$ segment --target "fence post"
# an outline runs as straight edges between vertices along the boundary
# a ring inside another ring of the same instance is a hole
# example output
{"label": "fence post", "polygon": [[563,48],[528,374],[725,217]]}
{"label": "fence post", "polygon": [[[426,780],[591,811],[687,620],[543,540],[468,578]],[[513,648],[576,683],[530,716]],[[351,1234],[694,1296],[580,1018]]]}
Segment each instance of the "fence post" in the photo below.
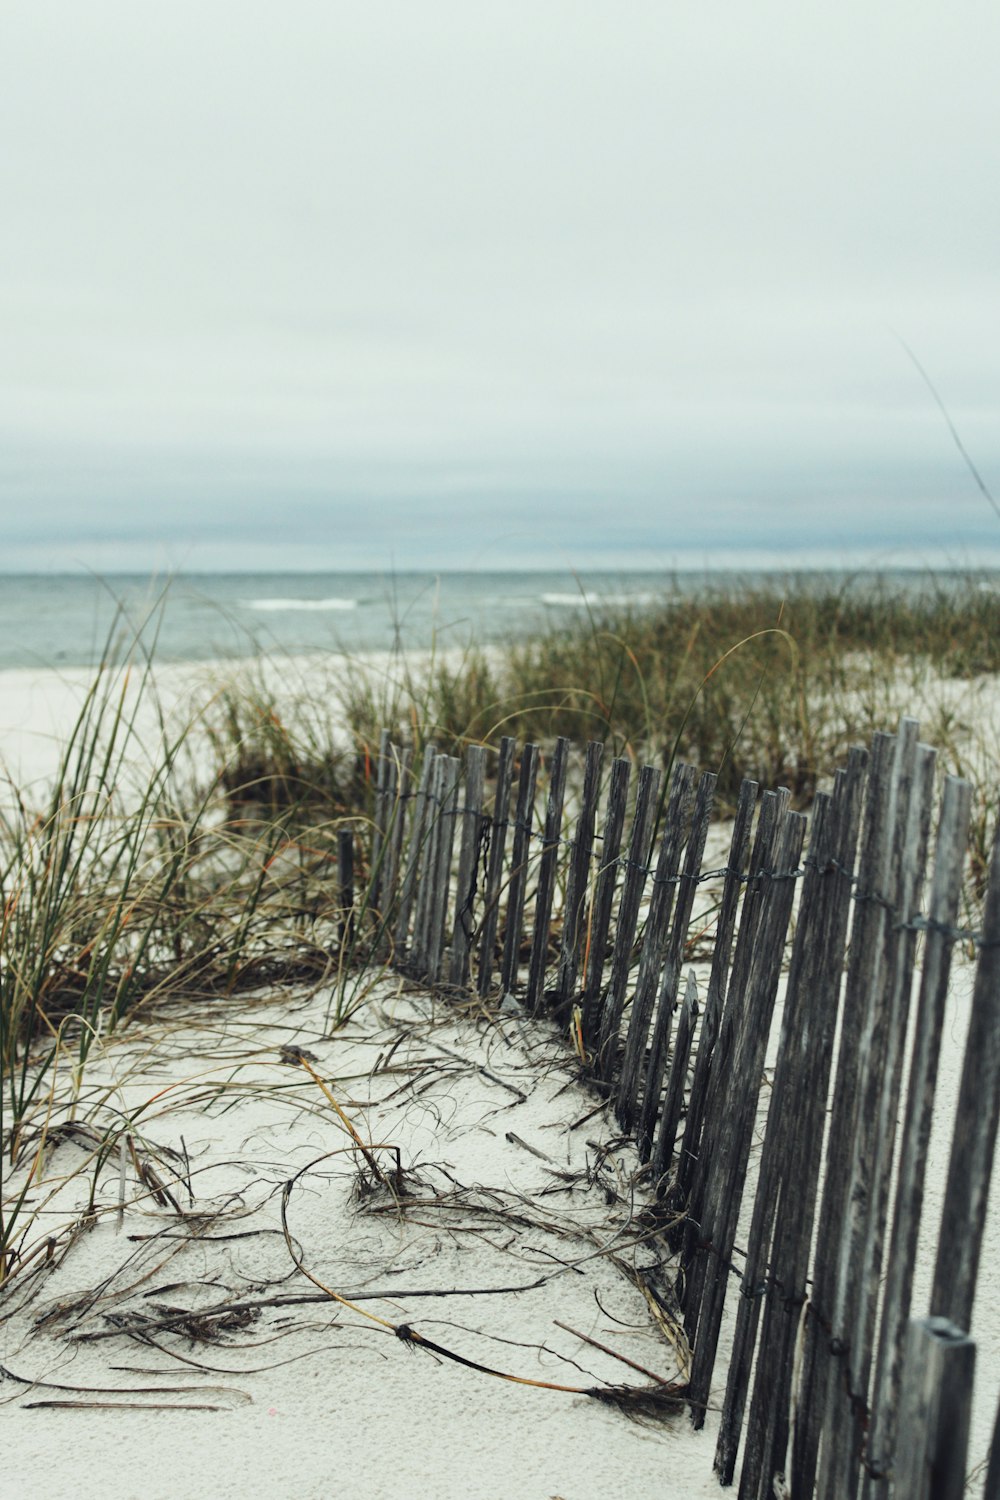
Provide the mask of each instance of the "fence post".
{"label": "fence post", "polygon": [[503,736],[500,748],[492,819],[490,823],[490,840],[479,949],[478,994],[484,998],[489,991],[494,963],[494,946],[497,932],[507,831],[509,824],[509,808],[513,771],[515,741],[512,737]]}
{"label": "fence post", "polygon": [[583,994],[582,1025],[585,1044],[591,1053],[597,1053],[600,1030],[600,1015],[607,942],[618,869],[618,860],[627,806],[628,789],[631,773],[631,762],[625,757],[613,760],[608,796],[606,817],[600,859],[586,937],[585,974]]}
{"label": "fence post", "polygon": [[971,1408],[976,1346],[964,1332],[947,1318],[934,1317],[910,1320],[904,1362],[897,1461],[894,1467],[894,1493],[904,1500],[962,1500],[965,1488],[965,1469]]}
{"label": "fence post", "polygon": [[599,795],[600,771],[604,750],[603,743],[591,741],[587,748],[581,806],[572,850],[564,915],[562,950],[558,988],[563,1002],[571,1000],[575,989],[584,940],[595,827]]}
{"label": "fence post", "polygon": [[[635,1118],[649,1026],[655,1000],[657,983],[670,931],[670,918],[678,879],[677,874],[693,803],[695,774],[694,768],[679,763],[674,770],[664,816],[663,834],[652,884],[651,898],[642,937],[642,947],[631,1012],[625,1041],[616,1101],[616,1114],[623,1131],[631,1131]],[[609,1077],[613,1060],[608,1058],[607,1072]]]}
{"label": "fence post", "polygon": [[501,987],[504,994],[514,992],[517,984],[520,948],[530,852],[531,826],[533,817],[539,753],[538,744],[528,743],[523,747],[520,763],[511,864],[511,869],[501,969]]}
{"label": "fence post", "polygon": [[560,847],[569,742],[564,736],[556,740],[549,775],[549,785],[536,899],[526,1001],[534,1015],[539,1015],[543,1007],[550,927]]}
{"label": "fence post", "polygon": [[456,910],[451,949],[450,982],[457,987],[465,986],[469,978],[469,957],[475,926],[473,907],[476,889],[485,777],[486,748],[479,745],[470,745],[466,755],[465,785],[456,897]]}
{"label": "fence post", "polygon": [[936,1080],[954,941],[952,930],[957,920],[962,890],[972,789],[968,783],[949,776],[944,785],[928,914],[928,923],[901,1140],[892,1236],[885,1280],[879,1345],[872,1391],[872,1419],[866,1441],[868,1477],[864,1488],[868,1500],[886,1492],[879,1482],[880,1473],[891,1470],[896,1440],[896,1418],[923,1199],[926,1165],[932,1122]]}
{"label": "fence post", "polygon": [[992,853],[984,913],[980,952],[974,984],[971,1017],[956,1115],[931,1301],[931,1313],[944,1315],[963,1328],[970,1328],[1000,1108],[1000,828],[999,824]]}
{"label": "fence post", "polygon": [[610,1082],[616,1056],[618,1037],[631,967],[641,901],[648,873],[653,814],[661,779],[659,769],[645,765],[640,771],[637,794],[629,841],[624,884],[617,919],[609,985],[603,999],[599,1019],[599,1032],[596,1039],[595,1073],[605,1083]]}
{"label": "fence post", "polygon": [[641,1160],[649,1160],[661,1102],[661,1093],[669,1048],[673,1014],[676,1009],[685,944],[706,842],[717,776],[709,771],[700,778],[682,877],[674,910],[674,917],[666,953],[658,1006],[653,1025],[638,1123],[637,1138]]}
{"label": "fence post", "polygon": [[338,861],[338,898],[340,907],[339,940],[342,947],[349,946],[353,938],[354,928],[354,834],[351,828],[341,828],[337,835]]}

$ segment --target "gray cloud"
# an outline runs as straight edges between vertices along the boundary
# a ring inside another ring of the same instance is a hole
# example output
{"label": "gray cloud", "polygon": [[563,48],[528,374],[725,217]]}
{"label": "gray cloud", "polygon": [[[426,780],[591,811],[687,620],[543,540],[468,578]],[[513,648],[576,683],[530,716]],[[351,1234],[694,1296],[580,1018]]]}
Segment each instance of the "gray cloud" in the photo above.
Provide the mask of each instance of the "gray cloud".
{"label": "gray cloud", "polygon": [[1000,489],[1000,298],[997,294],[1000,144],[995,93],[1000,13],[984,0],[962,0],[948,8],[744,4],[451,3],[390,0],[360,9],[337,0],[139,7],[122,0],[39,0],[5,15],[0,63],[0,320],[0,516],[14,562],[89,548],[133,564],[143,549],[263,548],[325,547],[332,527],[353,561],[381,564],[393,545],[429,565],[525,549],[631,553],[717,545],[849,549],[907,544],[974,549],[993,544],[995,525],[891,326],[919,351],[986,478]]}

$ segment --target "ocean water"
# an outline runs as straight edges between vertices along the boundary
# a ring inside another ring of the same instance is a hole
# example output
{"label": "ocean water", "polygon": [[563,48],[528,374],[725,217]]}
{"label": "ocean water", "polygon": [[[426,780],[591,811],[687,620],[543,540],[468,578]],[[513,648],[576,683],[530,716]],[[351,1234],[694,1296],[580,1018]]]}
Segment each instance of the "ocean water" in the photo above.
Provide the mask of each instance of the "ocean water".
{"label": "ocean water", "polygon": [[[58,667],[95,665],[112,641],[119,656],[139,630],[159,660],[174,661],[248,657],[275,651],[297,655],[327,650],[352,652],[496,642],[544,630],[586,612],[625,604],[637,608],[733,585],[732,573],[625,572],[306,573],[182,574],[167,580],[121,574],[100,579],[89,574],[0,574],[0,667]],[[905,593],[963,585],[970,575],[897,570],[884,573],[813,572],[794,575],[796,586],[861,590],[877,587]],[[781,587],[789,575],[759,573],[743,577],[745,582]],[[1000,588],[1000,572],[976,574],[979,588]]]}

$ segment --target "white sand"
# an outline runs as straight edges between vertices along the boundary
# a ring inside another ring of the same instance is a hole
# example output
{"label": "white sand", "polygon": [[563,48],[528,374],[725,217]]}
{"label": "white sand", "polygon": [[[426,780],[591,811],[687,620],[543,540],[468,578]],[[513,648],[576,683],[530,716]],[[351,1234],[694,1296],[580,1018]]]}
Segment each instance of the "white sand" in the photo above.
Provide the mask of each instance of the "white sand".
{"label": "white sand", "polygon": [[[157,1500],[183,1496],[445,1497],[673,1500],[719,1493],[712,1474],[716,1412],[696,1435],[684,1414],[642,1424],[587,1397],[511,1384],[408,1347],[387,1330],[329,1300],[269,1309],[211,1342],[158,1333],[155,1348],[124,1336],[78,1343],[77,1335],[108,1330],[110,1316],[316,1290],[295,1266],[281,1232],[281,1183],[312,1162],[288,1200],[289,1228],[305,1265],[331,1289],[400,1291],[398,1297],[358,1305],[476,1361],[525,1377],[572,1385],[653,1383],[556,1326],[558,1321],[605,1344],[669,1381],[679,1377],[675,1353],[628,1274],[655,1258],[636,1238],[642,1202],[631,1149],[612,1142],[615,1129],[601,1114],[571,1129],[594,1106],[560,1041],[514,1017],[466,1019],[386,982],[347,1028],[330,1036],[330,995],[282,996],[138,1024],[98,1044],[87,1068],[77,1117],[101,1131],[130,1117],[138,1153],[169,1185],[181,1212],[153,1200],[130,1158],[124,1162],[125,1214],[118,1225],[121,1160],[96,1165],[86,1135],[61,1139],[32,1191],[33,1243],[76,1218],[96,1172],[98,1220],[46,1269],[10,1290],[0,1331],[2,1365],[34,1381],[136,1393],[118,1396],[0,1383],[5,1492],[30,1500]],[[41,779],[48,775],[88,674],[0,673],[0,753]],[[968,1011],[970,970],[958,966],[946,1026],[915,1311],[921,1312],[932,1265]],[[970,1468],[986,1458],[1000,1384],[1000,1212],[990,1215],[972,1331],[980,1346]],[[365,1140],[398,1146],[413,1194],[428,1201],[399,1214],[384,1189],[359,1204],[353,1197],[359,1157],[331,1105],[305,1070],[280,1061],[280,1044],[305,1045]],[[522,1286],[544,1277],[544,1285],[518,1293],[440,1299],[406,1296],[416,1290]],[[160,674],[179,707],[190,704],[190,668]],[[130,1409],[36,1407],[33,1402],[129,1402]],[[713,1406],[724,1390],[725,1364],[719,1360]],[[60,1091],[71,1087],[68,1061],[60,1072]]]}

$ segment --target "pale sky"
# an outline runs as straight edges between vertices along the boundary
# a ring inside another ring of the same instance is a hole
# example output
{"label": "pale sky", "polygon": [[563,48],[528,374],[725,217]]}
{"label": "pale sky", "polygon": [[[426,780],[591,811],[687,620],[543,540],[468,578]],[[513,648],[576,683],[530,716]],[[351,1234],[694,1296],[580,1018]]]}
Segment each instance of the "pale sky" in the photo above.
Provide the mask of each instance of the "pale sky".
{"label": "pale sky", "polygon": [[626,0],[353,0],[0,0],[0,567],[313,566],[657,565],[716,555],[997,561],[1000,528],[893,329],[918,353],[987,484],[1000,497],[1000,16],[996,1]]}

